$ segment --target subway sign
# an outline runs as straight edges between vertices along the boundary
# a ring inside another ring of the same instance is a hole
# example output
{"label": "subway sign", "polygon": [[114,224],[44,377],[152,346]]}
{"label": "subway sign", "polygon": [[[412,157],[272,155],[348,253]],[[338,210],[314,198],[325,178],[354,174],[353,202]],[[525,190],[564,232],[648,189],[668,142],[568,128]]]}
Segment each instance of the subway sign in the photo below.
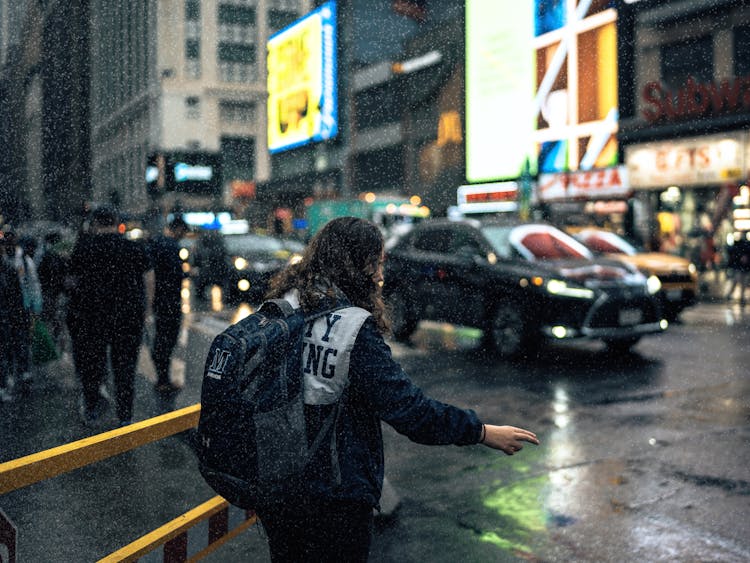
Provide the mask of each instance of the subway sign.
{"label": "subway sign", "polygon": [[644,119],[650,123],[661,121],[674,121],[687,118],[699,118],[704,116],[713,115],[742,113],[750,111],[750,76],[745,76],[702,83],[689,76],[684,86],[673,91],[658,81],[652,81],[645,85],[642,92],[642,99],[645,106],[641,113]]}

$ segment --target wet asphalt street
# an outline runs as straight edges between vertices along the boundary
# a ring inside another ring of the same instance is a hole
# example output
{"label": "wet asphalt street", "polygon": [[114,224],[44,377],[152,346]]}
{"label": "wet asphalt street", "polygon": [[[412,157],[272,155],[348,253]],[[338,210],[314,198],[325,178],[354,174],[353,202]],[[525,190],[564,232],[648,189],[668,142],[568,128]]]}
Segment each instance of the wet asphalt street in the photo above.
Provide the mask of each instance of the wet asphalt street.
{"label": "wet asphalt street", "polygon": [[[484,447],[432,447],[416,445],[385,426],[387,474],[401,501],[392,518],[379,520],[371,552],[371,562],[482,561],[750,561],[750,345],[750,310],[744,315],[736,305],[702,304],[689,311],[663,335],[642,340],[633,354],[613,358],[597,343],[553,345],[534,363],[500,362],[477,351],[477,332],[444,325],[423,324],[410,345],[393,344],[394,354],[414,380],[433,397],[476,410],[484,421],[522,426],[534,430],[542,442],[511,457]],[[2,496],[0,507],[18,526],[20,562],[95,561],[213,496],[201,479],[186,440],[174,437]],[[93,434],[77,420],[78,387],[69,363],[63,359],[39,372],[29,392],[0,407],[0,463]],[[211,339],[231,318],[228,313],[191,313],[182,336],[173,371],[186,382],[174,405],[179,408],[198,402],[204,356]],[[269,561],[261,531],[255,526],[208,557],[205,561]],[[140,360],[135,414],[138,420],[157,415],[159,406],[151,390],[153,370],[146,352]]]}

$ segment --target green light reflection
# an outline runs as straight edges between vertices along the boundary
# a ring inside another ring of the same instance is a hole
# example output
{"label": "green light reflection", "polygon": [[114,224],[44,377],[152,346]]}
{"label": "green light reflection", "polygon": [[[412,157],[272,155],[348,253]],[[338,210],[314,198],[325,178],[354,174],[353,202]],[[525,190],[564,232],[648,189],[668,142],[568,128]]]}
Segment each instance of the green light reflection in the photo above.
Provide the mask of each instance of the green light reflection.
{"label": "green light reflection", "polygon": [[[519,550],[525,552],[530,552],[531,548],[523,543],[533,533],[546,530],[546,520],[542,502],[543,492],[549,483],[548,475],[544,475],[497,488],[486,496],[483,501],[484,506],[495,511],[503,521],[498,523],[502,527],[503,537],[496,531],[488,531],[481,534],[480,541],[491,543],[505,550]],[[520,467],[515,467],[520,472],[526,472]]]}

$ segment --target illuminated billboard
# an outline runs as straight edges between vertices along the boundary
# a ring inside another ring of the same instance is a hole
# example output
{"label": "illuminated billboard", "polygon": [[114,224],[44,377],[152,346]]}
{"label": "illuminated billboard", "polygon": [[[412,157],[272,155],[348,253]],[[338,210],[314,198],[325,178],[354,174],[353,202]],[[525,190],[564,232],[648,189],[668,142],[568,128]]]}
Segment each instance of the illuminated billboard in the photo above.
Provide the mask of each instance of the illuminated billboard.
{"label": "illuminated billboard", "polygon": [[587,0],[566,3],[561,0],[537,0],[537,36],[535,40],[538,84],[533,106],[537,123],[536,141],[539,148],[538,165],[540,173],[565,173],[581,170],[585,171],[616,166],[619,158],[616,136],[618,125],[616,11],[609,2],[591,2]]}
{"label": "illuminated billboard", "polygon": [[268,148],[271,153],[276,153],[306,144],[313,141],[320,141],[335,137],[338,129],[338,119],[336,71],[336,5],[334,1],[330,1],[270,37],[267,44],[268,56],[268,105]]}
{"label": "illuminated billboard", "polygon": [[534,2],[511,0],[466,0],[466,175],[470,183],[518,178],[523,174],[526,160],[533,175],[536,171],[536,153],[533,136],[536,123],[532,107],[536,86],[536,75],[533,42],[535,31],[535,19]]}

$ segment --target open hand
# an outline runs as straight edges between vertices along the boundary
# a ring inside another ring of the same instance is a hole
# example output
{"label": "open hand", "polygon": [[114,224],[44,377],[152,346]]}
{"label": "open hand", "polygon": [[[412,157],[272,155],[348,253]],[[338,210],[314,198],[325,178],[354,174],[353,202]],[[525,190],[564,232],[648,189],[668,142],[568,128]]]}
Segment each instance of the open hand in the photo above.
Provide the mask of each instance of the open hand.
{"label": "open hand", "polygon": [[523,448],[522,442],[528,442],[539,446],[539,441],[536,435],[532,432],[524,429],[511,426],[499,426],[486,424],[483,444],[491,448],[501,450],[508,455],[512,455]]}

